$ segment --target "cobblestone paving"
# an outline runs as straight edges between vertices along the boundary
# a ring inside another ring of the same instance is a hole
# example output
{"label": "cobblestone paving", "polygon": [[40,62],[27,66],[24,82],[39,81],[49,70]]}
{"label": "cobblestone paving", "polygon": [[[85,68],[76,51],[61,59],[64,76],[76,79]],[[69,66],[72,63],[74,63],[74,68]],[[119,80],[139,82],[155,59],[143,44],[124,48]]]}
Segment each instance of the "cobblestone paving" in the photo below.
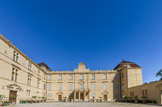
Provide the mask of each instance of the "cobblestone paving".
{"label": "cobblestone paving", "polygon": [[8,106],[11,107],[159,107],[161,106],[151,105],[137,104],[121,103],[113,102],[109,102],[103,103],[105,102],[101,103],[89,103],[85,102],[81,103],[77,102],[79,103],[75,102],[76,103],[70,103],[56,102],[48,102],[50,103],[45,103],[29,104],[18,104],[15,106]]}

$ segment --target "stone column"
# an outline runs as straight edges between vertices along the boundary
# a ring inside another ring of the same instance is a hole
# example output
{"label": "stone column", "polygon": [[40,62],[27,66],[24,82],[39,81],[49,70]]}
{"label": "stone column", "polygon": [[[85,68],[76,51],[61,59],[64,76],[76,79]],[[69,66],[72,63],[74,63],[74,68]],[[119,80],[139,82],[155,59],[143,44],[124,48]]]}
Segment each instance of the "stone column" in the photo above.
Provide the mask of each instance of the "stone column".
{"label": "stone column", "polygon": [[80,100],[80,90],[79,92],[79,102]]}
{"label": "stone column", "polygon": [[84,92],[84,102],[86,99],[86,92]]}
{"label": "stone column", "polygon": [[76,99],[76,91],[74,91],[74,95],[73,98],[75,102]]}

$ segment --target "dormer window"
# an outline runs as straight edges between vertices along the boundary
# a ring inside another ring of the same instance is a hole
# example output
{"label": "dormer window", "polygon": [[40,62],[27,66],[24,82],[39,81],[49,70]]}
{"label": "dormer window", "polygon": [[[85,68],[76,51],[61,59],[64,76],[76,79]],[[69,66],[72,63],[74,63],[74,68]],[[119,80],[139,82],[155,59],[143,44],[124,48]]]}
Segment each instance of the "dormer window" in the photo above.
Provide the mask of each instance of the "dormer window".
{"label": "dormer window", "polygon": [[18,62],[18,57],[19,59],[18,54],[19,56],[18,52],[14,51],[13,54],[13,61]]}
{"label": "dormer window", "polygon": [[80,75],[80,80],[83,80],[83,74]]}
{"label": "dormer window", "polygon": [[31,70],[32,66],[31,62],[29,62],[28,65],[28,70]]}

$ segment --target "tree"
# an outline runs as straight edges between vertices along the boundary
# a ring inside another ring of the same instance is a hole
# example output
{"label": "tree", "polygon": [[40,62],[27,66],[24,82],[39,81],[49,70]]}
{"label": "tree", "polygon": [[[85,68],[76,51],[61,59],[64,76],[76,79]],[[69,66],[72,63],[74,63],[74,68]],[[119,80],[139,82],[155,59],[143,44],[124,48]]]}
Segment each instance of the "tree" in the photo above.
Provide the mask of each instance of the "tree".
{"label": "tree", "polygon": [[162,69],[160,70],[159,71],[156,75],[156,77],[160,76],[160,80],[162,80]]}

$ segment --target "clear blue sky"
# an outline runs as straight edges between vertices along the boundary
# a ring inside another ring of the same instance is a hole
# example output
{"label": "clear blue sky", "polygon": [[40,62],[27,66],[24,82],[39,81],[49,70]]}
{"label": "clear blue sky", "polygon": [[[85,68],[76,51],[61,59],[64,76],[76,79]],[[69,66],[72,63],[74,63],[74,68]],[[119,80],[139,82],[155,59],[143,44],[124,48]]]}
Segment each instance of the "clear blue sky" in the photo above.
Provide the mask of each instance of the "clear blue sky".
{"label": "clear blue sky", "polygon": [[156,72],[162,68],[162,0],[0,0],[0,33],[2,34],[21,50],[37,63],[44,61],[53,70],[72,70],[77,67],[79,62],[83,61],[91,70],[111,70],[120,62],[124,59],[125,60],[131,61],[136,63],[143,67],[143,74],[144,82],[157,80],[160,78],[155,77]]}

